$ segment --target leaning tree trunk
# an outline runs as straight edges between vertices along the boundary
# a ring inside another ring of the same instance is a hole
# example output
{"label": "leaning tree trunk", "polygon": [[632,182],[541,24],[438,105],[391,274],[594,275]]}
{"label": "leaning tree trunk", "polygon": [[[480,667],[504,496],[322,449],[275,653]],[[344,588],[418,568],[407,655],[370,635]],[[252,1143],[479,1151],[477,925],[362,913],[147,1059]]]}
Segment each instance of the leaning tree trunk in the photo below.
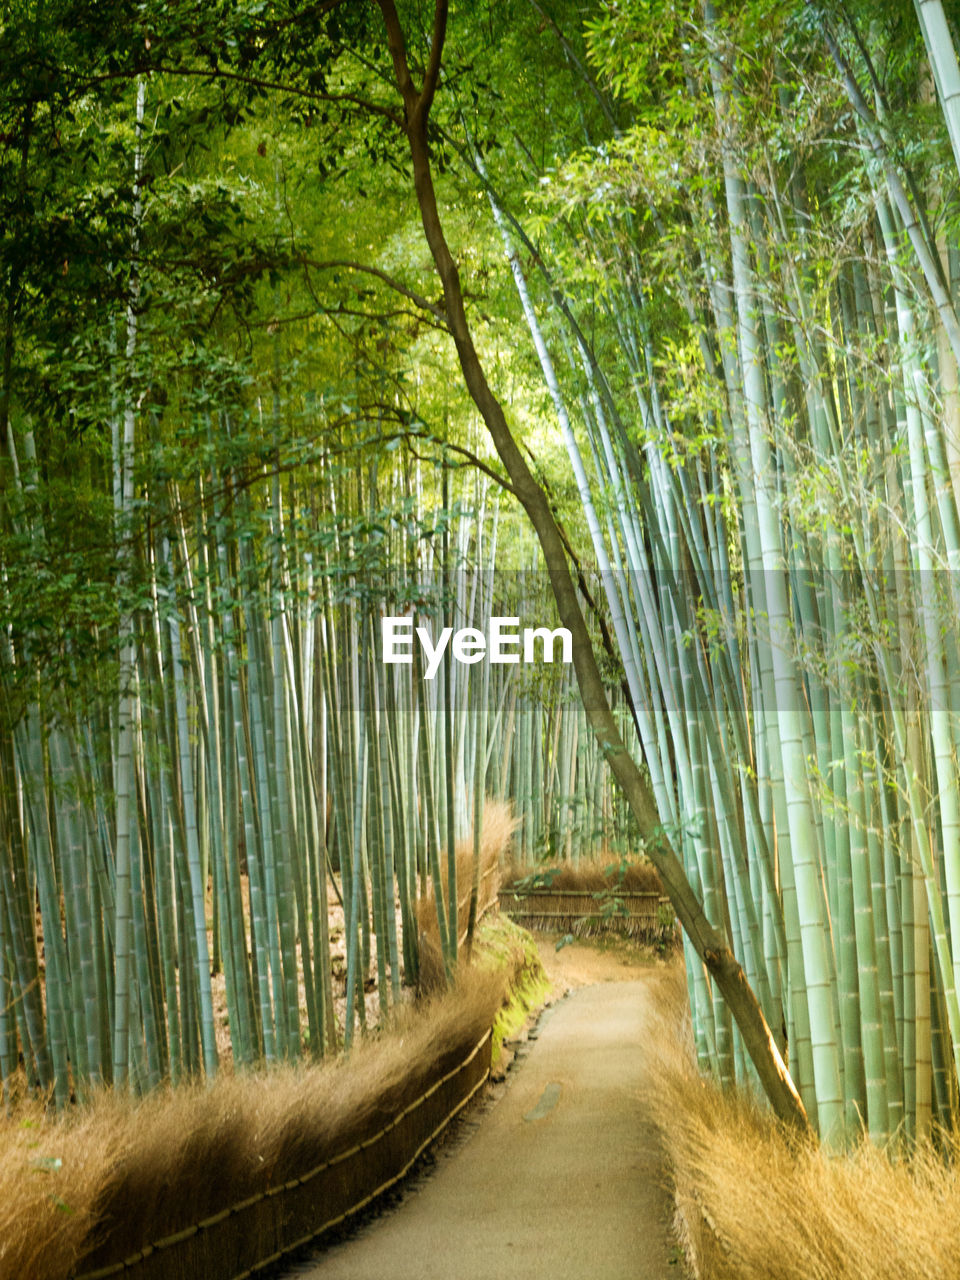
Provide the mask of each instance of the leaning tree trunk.
{"label": "leaning tree trunk", "polygon": [[797,1128],[810,1131],[805,1110],[774,1041],[759,1004],[729,946],[709,922],[663,829],[651,794],[621,738],[609,706],[560,535],[545,494],[532,475],[506,421],[503,409],[487,382],[467,323],[459,274],[447,244],[437,206],[427,139],[427,123],[439,76],[448,10],[447,0],[436,0],[430,56],[419,92],[414,86],[408,66],[403,29],[393,0],[377,0],[387,32],[397,86],[404,108],[403,129],[410,149],[415,187],[424,231],[443,290],[447,324],[455,342],[466,387],[478,409],[541,544],[561,622],[572,634],[574,666],[585,712],[611,768],[637,820],[651,856],[684,930],[728,1003],[764,1089],[778,1117]]}

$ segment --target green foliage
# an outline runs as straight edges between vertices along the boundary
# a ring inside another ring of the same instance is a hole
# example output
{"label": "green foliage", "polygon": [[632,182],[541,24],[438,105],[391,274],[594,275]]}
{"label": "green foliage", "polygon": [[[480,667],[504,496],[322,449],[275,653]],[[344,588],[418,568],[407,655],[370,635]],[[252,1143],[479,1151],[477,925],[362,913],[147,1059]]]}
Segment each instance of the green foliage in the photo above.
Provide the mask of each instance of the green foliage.
{"label": "green foliage", "polygon": [[[930,587],[939,563],[956,570],[959,523],[952,355],[923,244],[956,288],[957,174],[910,5],[469,4],[453,11],[429,139],[445,227],[455,248],[470,325],[495,392],[530,457],[580,565],[606,681],[693,886],[755,985],[812,1112],[827,1056],[843,1084],[825,1103],[879,1133],[953,1112],[960,1012],[945,986],[918,1032],[931,1027],[934,1105],[918,1102],[905,1031],[929,958],[928,925],[948,973],[960,901],[951,779],[958,743],[951,590]],[[0,996],[39,968],[27,884],[35,884],[48,922],[49,973],[78,953],[72,903],[90,905],[85,982],[108,987],[119,844],[141,841],[131,961],[173,991],[182,937],[203,939],[186,867],[219,879],[216,947],[232,965],[230,1027],[247,1059],[300,1044],[290,961],[321,888],[329,847],[287,867],[286,853],[328,836],[347,898],[370,869],[385,868],[369,905],[357,889],[350,973],[369,963],[371,912],[378,932],[393,898],[386,851],[404,819],[403,791],[437,784],[417,813],[419,844],[403,846],[414,880],[440,865],[437,832],[449,826],[448,722],[466,723],[474,694],[450,686],[415,708],[370,663],[370,629],[386,607],[439,619],[487,566],[492,492],[464,469],[477,462],[494,485],[501,474],[461,377],[412,194],[400,106],[376,5],[297,5],[290,0],[21,4],[0,27],[0,840],[6,857]],[[526,677],[496,689],[499,732],[513,743],[486,771],[514,795],[526,855],[568,853],[596,835],[637,843],[621,802],[606,801],[598,763],[618,747],[582,734],[561,672]],[[39,1080],[80,1063],[72,1013],[29,996],[0,1026],[5,1073],[21,1047]],[[175,1018],[159,999],[137,1009],[141,1080],[200,1063],[199,990],[188,986]],[[745,1072],[743,1048],[701,971],[690,967],[699,1053],[724,1079]],[[510,225],[557,387],[546,387],[487,212],[491,193]],[[516,502],[502,492],[498,520],[498,569],[527,570],[535,562]],[[431,21],[416,5],[400,6],[416,80],[428,57]],[[423,756],[407,756],[378,726],[417,718],[432,725]],[[309,1046],[333,1040],[321,1006],[331,980],[320,959],[312,975]],[[265,869],[249,919],[237,910],[241,864]],[[555,419],[564,404],[584,460],[575,480]],[[482,598],[510,613],[523,610],[520,580]],[[811,1034],[808,995],[837,1011]],[[91,1061],[110,1026],[87,1028]],[[616,887],[598,898],[602,912],[620,910]],[[599,555],[624,572],[597,581]],[[786,582],[780,612],[767,585]]]}

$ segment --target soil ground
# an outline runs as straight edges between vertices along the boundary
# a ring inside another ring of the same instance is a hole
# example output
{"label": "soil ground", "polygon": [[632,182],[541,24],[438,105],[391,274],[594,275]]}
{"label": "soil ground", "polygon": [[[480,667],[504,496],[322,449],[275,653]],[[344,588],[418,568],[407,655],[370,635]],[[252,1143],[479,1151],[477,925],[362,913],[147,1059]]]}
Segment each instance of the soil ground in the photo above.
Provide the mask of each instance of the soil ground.
{"label": "soil ground", "polygon": [[640,993],[655,961],[627,942],[573,943],[557,951],[551,938],[543,938],[539,950],[559,997],[530,1031],[504,1084],[493,1088],[493,1102],[470,1120],[463,1133],[386,1215],[367,1221],[360,1230],[286,1273],[315,1280],[366,1280],[382,1274],[397,1280],[480,1280],[504,1273],[520,1280],[561,1276],[568,1280],[666,1280],[680,1271],[669,1225],[671,1212],[655,1130],[646,1116],[640,1082],[646,1033]]}

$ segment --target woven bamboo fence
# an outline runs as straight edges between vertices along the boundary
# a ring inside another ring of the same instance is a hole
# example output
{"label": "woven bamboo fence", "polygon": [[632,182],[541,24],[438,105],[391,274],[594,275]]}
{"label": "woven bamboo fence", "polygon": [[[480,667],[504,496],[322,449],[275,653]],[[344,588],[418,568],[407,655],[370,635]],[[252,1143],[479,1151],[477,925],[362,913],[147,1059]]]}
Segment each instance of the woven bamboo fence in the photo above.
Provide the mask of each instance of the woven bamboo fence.
{"label": "woven bamboo fence", "polygon": [[484,1085],[490,1070],[492,1034],[489,1030],[469,1053],[376,1131],[295,1178],[252,1196],[120,1260],[106,1260],[94,1270],[86,1270],[75,1280],[102,1280],[119,1276],[145,1280],[243,1280],[315,1240],[361,1210],[403,1178],[423,1152]]}
{"label": "woven bamboo fence", "polygon": [[515,922],[529,929],[585,936],[614,931],[640,941],[654,942],[666,941],[673,937],[676,927],[675,917],[668,898],[655,891],[596,891],[544,887],[500,890],[500,909]]}

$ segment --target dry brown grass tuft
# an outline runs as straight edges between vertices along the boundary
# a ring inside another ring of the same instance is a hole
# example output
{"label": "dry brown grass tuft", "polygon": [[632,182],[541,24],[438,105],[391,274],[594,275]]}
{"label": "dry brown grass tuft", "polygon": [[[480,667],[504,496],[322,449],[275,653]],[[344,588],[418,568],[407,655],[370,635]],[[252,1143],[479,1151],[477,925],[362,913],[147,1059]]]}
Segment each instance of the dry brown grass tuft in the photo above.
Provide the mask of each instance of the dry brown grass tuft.
{"label": "dry brown grass tuft", "polygon": [[595,893],[620,889],[625,892],[662,893],[662,886],[655,868],[648,861],[627,864],[621,881],[619,860],[600,855],[587,861],[582,860],[577,864],[542,864],[534,868],[513,865],[503,874],[502,885],[506,890],[523,882],[524,887],[540,886],[556,890]]}
{"label": "dry brown grass tuft", "polygon": [[109,1121],[94,1134],[75,1124],[71,1130],[45,1122],[40,1105],[23,1104],[13,1116],[0,1119],[0,1142],[4,1154],[0,1166],[0,1277],[19,1280],[23,1277],[64,1277],[70,1274],[93,1220],[91,1208],[104,1163],[109,1159],[117,1136]]}
{"label": "dry brown grass tuft", "polygon": [[0,1123],[0,1280],[64,1280],[80,1262],[87,1269],[129,1256],[145,1246],[260,1191],[298,1176],[378,1131],[480,1040],[504,999],[510,970],[472,967],[460,975],[456,988],[442,997],[398,1013],[388,1033],[359,1045],[348,1057],[322,1065],[299,1065],[219,1077],[213,1083],[162,1091],[136,1103],[105,1091],[80,1112],[57,1120],[45,1119],[39,1107],[25,1109]]}
{"label": "dry brown grass tuft", "polygon": [[865,1143],[849,1155],[831,1156],[811,1143],[796,1142],[748,1096],[725,1094],[698,1075],[687,1035],[680,1035],[686,1003],[681,966],[676,965],[651,986],[649,1016],[653,1035],[646,1092],[659,1125],[680,1208],[685,1246],[702,1280],[941,1280],[960,1275],[960,1183],[956,1156],[949,1162],[928,1146],[905,1160]]}
{"label": "dry brown grass tuft", "polygon": [[[517,824],[507,803],[487,798],[484,805],[480,847],[481,878],[478,905],[478,917],[496,901],[500,877],[499,868],[509,848]],[[439,932],[433,886],[417,904],[417,917],[420,936],[421,989],[429,992],[441,989],[444,984],[443,966],[439,943]],[[458,933],[461,943],[465,936],[468,925],[473,873],[473,836],[456,844],[456,859],[458,902]],[[441,851],[441,878],[445,894],[448,881],[445,852]]]}

